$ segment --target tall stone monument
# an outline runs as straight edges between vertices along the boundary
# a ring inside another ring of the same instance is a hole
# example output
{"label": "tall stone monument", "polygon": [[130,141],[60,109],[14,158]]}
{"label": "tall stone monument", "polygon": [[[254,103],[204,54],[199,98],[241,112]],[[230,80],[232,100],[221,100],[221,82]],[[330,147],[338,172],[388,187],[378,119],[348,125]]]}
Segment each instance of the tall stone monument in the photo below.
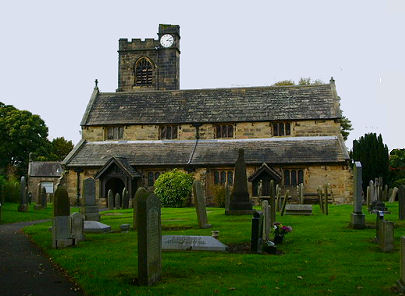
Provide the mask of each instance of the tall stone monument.
{"label": "tall stone monument", "polygon": [[70,207],[68,194],[65,188],[59,185],[55,192],[54,201],[54,217],[52,221],[52,248],[62,248],[70,246],[73,244],[73,240],[71,236],[71,226]]}
{"label": "tall stone monument", "polygon": [[41,201],[41,207],[45,209],[46,207],[47,209],[47,196],[46,189],[47,188],[43,187],[42,186],[40,199]]}
{"label": "tall stone monument", "polygon": [[120,209],[121,207],[121,197],[119,193],[116,193],[115,196],[115,209]]}
{"label": "tall stone monument", "polygon": [[122,192],[122,208],[124,209],[128,209],[129,207],[129,196],[128,192],[124,186],[124,188]]}
{"label": "tall stone monument", "polygon": [[263,214],[263,241],[268,241],[269,239],[269,235],[271,231],[271,221],[270,214],[271,216],[269,205],[267,200],[263,200],[261,205]]}
{"label": "tall stone monument", "polygon": [[351,224],[354,229],[361,229],[365,228],[365,214],[362,213],[362,204],[363,200],[362,195],[362,166],[360,162],[356,161],[353,168],[353,178],[354,182],[353,191],[354,192],[353,205],[354,206],[353,211],[351,215]]}
{"label": "tall stone monument", "polygon": [[136,230],[137,228],[137,200],[141,198],[142,197],[144,198],[150,194],[144,187],[139,187],[141,188],[138,188],[133,199],[133,229]]}
{"label": "tall stone monument", "polygon": [[95,180],[92,178],[88,178],[84,180],[83,185],[84,205],[85,206],[81,208],[82,215],[83,214],[86,221],[100,221],[100,216],[98,206],[96,205]]}
{"label": "tall stone monument", "polygon": [[238,154],[239,152],[238,158],[235,164],[235,169],[234,184],[232,192],[230,198],[229,210],[224,212],[227,215],[237,215],[252,214],[252,205],[249,199],[249,195],[248,191],[246,170],[246,166],[244,158],[244,150],[239,148]]}
{"label": "tall stone monument", "polygon": [[20,203],[18,207],[18,211],[20,212],[24,212],[28,211],[28,207],[26,193],[26,180],[24,176],[21,177],[20,186]]}
{"label": "tall stone monument", "polygon": [[161,252],[162,246],[161,223],[161,207],[160,200],[152,193],[147,194],[143,194],[137,198],[137,218],[138,240],[138,281],[140,285],[145,285],[150,286],[157,282],[161,279]]}
{"label": "tall stone monument", "polygon": [[202,187],[201,182],[197,180],[196,179],[193,183],[193,190],[194,200],[196,208],[197,216],[199,227],[203,229],[210,228],[211,228],[212,225],[208,223],[205,200]]}

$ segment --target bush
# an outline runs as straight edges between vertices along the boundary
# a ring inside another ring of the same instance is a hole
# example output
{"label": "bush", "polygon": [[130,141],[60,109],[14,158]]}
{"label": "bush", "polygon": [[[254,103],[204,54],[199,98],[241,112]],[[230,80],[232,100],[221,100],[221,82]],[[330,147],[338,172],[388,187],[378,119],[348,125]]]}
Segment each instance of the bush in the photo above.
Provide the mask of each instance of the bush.
{"label": "bush", "polygon": [[401,185],[405,185],[405,178],[401,178],[403,179],[398,179],[394,181],[392,185],[394,186],[392,187],[398,187],[398,189]]}
{"label": "bush", "polygon": [[214,185],[212,188],[214,203],[215,203],[217,207],[224,208],[225,206],[225,196],[226,190],[225,186],[219,185]]}
{"label": "bush", "polygon": [[161,174],[155,182],[155,188],[154,192],[161,201],[163,207],[181,207],[187,205],[187,200],[191,197],[193,178],[190,174],[174,169],[174,170]]}
{"label": "bush", "polygon": [[13,202],[19,202],[20,188],[20,184],[15,177],[9,177],[8,181],[4,176],[0,176],[0,200],[4,202],[4,201]]}

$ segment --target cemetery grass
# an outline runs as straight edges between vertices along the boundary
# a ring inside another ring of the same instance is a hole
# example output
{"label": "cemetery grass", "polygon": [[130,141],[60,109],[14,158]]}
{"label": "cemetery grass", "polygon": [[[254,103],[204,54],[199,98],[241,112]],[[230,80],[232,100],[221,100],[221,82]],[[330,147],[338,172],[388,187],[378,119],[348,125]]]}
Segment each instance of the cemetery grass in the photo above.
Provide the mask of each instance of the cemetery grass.
{"label": "cemetery grass", "polygon": [[6,224],[20,222],[32,221],[39,220],[48,219],[52,218],[53,214],[53,205],[48,203],[48,208],[39,210],[34,210],[34,203],[28,206],[28,212],[18,212],[17,208],[18,208],[19,204],[17,203],[5,202],[2,207],[1,219],[0,224]]}
{"label": "cemetery grass", "polygon": [[[101,222],[111,225],[113,232],[106,234],[86,234],[86,240],[77,247],[56,250],[51,248],[51,234],[48,229],[51,223],[43,223],[25,228],[25,232],[32,236],[33,240],[82,287],[87,295],[337,295],[396,295],[392,288],[399,277],[399,237],[405,234],[405,221],[398,221],[398,203],[387,204],[393,214],[386,215],[386,219],[395,222],[395,251],[391,253],[382,253],[372,241],[375,235],[375,229],[354,230],[348,227],[353,207],[349,205],[329,206],[329,216],[321,215],[318,205],[314,205],[314,214],[310,216],[277,216],[277,221],[293,227],[293,232],[287,235],[283,243],[279,248],[283,255],[261,255],[244,253],[194,252],[162,252],[162,280],[158,285],[150,287],[138,287],[133,281],[137,276],[137,232],[122,233],[118,231],[121,224],[128,223],[132,224],[132,210],[121,210],[102,212]],[[220,230],[220,241],[230,245],[241,244],[248,245],[250,241],[251,225],[251,216],[224,216],[224,209],[214,208],[207,208],[209,222],[214,227],[210,229],[199,229],[194,208],[184,208],[178,209],[162,208],[162,234],[193,235],[211,235],[211,230]],[[366,214],[366,222],[370,227],[375,225],[375,215]]]}

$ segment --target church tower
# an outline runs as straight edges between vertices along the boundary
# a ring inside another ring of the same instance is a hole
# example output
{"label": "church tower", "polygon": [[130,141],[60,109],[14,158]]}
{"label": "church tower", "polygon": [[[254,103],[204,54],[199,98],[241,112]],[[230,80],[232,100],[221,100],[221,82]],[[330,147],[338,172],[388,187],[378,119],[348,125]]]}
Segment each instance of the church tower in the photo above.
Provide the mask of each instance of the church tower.
{"label": "church tower", "polygon": [[159,24],[158,39],[148,38],[143,41],[140,39],[133,39],[130,41],[123,39],[119,39],[119,51],[118,87],[117,92],[126,92],[152,90],[178,90],[180,85],[179,81],[180,43],[180,29],[179,25]]}

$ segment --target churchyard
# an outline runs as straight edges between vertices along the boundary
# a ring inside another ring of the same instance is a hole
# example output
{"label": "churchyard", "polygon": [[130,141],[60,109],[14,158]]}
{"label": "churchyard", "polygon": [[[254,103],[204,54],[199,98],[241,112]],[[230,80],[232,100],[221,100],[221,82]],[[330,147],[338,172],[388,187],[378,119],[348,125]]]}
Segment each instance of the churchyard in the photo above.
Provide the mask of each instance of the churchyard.
{"label": "churchyard", "polygon": [[211,236],[211,231],[219,231],[219,240],[230,247],[228,252],[184,251],[162,252],[162,268],[161,281],[152,286],[138,286],[138,240],[136,231],[121,232],[120,225],[133,223],[133,209],[101,211],[101,222],[110,225],[112,229],[111,233],[86,234],[86,240],[81,242],[79,246],[60,249],[53,249],[49,222],[27,227],[24,231],[59,265],[80,285],[87,295],[250,295],[254,294],[275,295],[395,295],[395,283],[399,278],[399,237],[405,234],[405,221],[398,220],[398,203],[385,203],[392,214],[386,214],[385,219],[395,223],[395,240],[393,252],[383,253],[374,241],[376,215],[367,213],[364,206],[363,211],[366,215],[366,228],[361,230],[351,229],[350,224],[350,215],[353,210],[352,205],[329,205],[329,216],[323,215],[318,205],[313,205],[313,214],[309,216],[278,215],[276,221],[292,226],[293,231],[286,236],[282,244],[278,248],[281,254],[251,254],[250,249],[252,215],[232,216],[224,215],[224,208],[207,208],[208,221],[213,227],[206,229],[199,227],[195,208],[161,208],[162,235],[198,235]]}

